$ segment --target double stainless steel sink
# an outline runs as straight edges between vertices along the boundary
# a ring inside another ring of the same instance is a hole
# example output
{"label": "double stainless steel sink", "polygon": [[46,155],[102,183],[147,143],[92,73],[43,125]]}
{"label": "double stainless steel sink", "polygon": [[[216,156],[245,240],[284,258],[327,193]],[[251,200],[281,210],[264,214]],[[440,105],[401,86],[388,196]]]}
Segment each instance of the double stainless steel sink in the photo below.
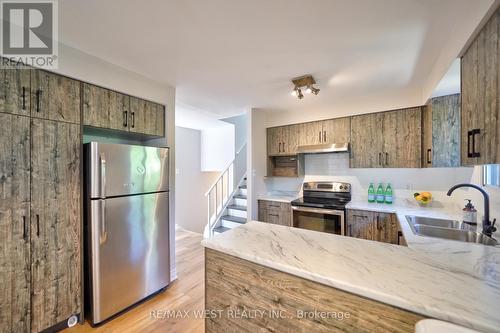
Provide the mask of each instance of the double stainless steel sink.
{"label": "double stainless steel sink", "polygon": [[444,239],[475,243],[492,246],[495,246],[499,243],[494,239],[479,232],[462,229],[462,223],[458,221],[452,220],[413,216],[407,215],[406,218],[414,234],[423,236],[440,238]]}

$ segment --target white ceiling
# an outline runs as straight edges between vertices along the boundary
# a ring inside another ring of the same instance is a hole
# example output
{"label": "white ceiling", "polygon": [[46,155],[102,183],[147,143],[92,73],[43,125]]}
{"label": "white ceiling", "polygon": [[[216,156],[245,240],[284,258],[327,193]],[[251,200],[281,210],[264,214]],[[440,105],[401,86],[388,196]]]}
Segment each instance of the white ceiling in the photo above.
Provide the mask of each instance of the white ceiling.
{"label": "white ceiling", "polygon": [[452,64],[449,69],[436,87],[431,96],[431,97],[435,97],[444,96],[452,94],[460,93],[461,89],[461,82],[460,78],[461,70],[461,63],[458,57]]}
{"label": "white ceiling", "polygon": [[[430,76],[431,72],[443,76],[463,44],[494,0],[218,0],[59,0],[60,38],[63,43],[153,79],[177,87],[176,100],[187,109],[198,109],[222,117],[239,114],[253,107],[301,112],[308,109],[329,110],[355,106],[362,102],[365,106],[381,98],[408,104],[425,101],[425,86],[435,86],[440,80]],[[322,92],[317,96],[306,96],[301,102],[289,95],[291,88],[290,78],[310,73],[314,75]]]}

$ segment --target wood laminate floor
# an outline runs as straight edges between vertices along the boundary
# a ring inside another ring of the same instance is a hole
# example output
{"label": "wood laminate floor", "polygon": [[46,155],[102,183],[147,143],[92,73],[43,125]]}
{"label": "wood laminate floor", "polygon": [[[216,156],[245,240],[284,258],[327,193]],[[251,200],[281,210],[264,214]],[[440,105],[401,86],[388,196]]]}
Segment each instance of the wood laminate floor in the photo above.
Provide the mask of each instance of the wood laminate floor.
{"label": "wood laminate floor", "polygon": [[[178,278],[163,292],[107,323],[93,329],[87,321],[85,325],[81,325],[62,331],[66,333],[101,332],[121,333],[173,332],[204,332],[204,319],[195,318],[195,311],[202,311],[204,307],[204,256],[203,247],[199,244],[203,237],[199,234],[193,233],[180,229],[176,229],[176,257]],[[166,311],[177,311],[177,314],[185,314],[185,310],[189,312],[189,316],[184,318],[153,319],[150,312],[155,310]]]}

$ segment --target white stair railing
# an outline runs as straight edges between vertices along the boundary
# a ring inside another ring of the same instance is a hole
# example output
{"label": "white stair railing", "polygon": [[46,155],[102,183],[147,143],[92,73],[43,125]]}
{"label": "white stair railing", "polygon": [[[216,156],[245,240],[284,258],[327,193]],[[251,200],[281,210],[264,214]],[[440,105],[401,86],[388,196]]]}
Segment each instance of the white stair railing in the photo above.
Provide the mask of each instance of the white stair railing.
{"label": "white stair railing", "polygon": [[207,198],[207,206],[208,212],[207,216],[208,224],[208,229],[211,234],[214,227],[224,212],[237,189],[237,185],[239,185],[240,178],[243,178],[246,173],[246,142],[237,152],[235,158],[221,174],[205,195]]}

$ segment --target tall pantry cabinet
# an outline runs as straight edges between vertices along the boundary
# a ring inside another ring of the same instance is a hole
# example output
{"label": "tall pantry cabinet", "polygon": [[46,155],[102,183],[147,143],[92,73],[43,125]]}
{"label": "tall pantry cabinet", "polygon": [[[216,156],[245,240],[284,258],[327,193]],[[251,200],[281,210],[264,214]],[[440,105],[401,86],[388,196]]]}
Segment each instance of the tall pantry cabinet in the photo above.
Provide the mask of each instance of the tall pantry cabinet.
{"label": "tall pantry cabinet", "polygon": [[16,67],[1,70],[0,85],[0,282],[0,332],[39,332],[65,321],[71,316],[82,313],[81,248],[81,167],[80,82],[40,70]]}

